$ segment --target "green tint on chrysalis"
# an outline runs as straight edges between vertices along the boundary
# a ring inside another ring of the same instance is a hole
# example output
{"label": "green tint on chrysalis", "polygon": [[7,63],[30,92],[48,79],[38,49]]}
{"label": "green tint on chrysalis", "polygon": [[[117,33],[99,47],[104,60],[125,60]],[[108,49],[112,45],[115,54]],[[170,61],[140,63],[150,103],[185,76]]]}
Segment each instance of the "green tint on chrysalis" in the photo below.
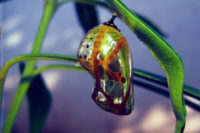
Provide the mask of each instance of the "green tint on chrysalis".
{"label": "green tint on chrysalis", "polygon": [[96,104],[103,109],[109,112],[120,115],[125,115],[130,114],[133,108],[133,96],[132,73],[132,60],[129,46],[126,40],[123,36],[119,31],[119,29],[115,26],[113,22],[117,15],[115,12],[113,16],[108,22],[97,26],[90,30],[82,41],[79,48],[78,52],[78,56],[79,62],[83,68],[85,68],[92,76],[95,80],[95,87],[92,93],[92,97]]}

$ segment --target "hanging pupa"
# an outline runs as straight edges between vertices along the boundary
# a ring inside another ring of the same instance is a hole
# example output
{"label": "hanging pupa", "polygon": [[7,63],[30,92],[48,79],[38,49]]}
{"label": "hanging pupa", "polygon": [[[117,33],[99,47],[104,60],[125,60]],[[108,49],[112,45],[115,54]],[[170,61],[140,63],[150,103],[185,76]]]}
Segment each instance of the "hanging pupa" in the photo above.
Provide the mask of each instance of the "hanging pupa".
{"label": "hanging pupa", "polygon": [[90,30],[82,41],[79,48],[78,53],[78,58],[80,65],[88,71],[92,76],[95,80],[95,87],[92,93],[92,97],[96,104],[103,109],[109,112],[120,115],[125,115],[130,114],[133,108],[133,95],[132,72],[132,61],[130,49],[126,39],[123,36],[113,22],[117,15],[115,12],[113,16],[108,22],[97,26]]}

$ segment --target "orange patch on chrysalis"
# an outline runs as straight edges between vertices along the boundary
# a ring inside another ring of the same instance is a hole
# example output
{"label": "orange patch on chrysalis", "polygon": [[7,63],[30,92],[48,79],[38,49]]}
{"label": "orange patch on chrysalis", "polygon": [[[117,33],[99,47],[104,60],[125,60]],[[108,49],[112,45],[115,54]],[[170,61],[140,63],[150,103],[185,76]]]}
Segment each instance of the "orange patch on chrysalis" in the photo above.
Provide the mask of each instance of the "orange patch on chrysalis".
{"label": "orange patch on chrysalis", "polygon": [[113,58],[117,56],[118,53],[121,49],[123,45],[127,43],[126,39],[123,37],[124,38],[120,38],[117,42],[117,45],[115,49],[111,52],[109,56],[102,61],[100,61],[100,64],[105,68],[103,69],[107,70],[110,76],[113,77],[114,80],[119,82],[123,83],[125,82],[125,78],[121,76],[123,75],[122,74],[118,72],[114,72],[109,68],[109,64]]}

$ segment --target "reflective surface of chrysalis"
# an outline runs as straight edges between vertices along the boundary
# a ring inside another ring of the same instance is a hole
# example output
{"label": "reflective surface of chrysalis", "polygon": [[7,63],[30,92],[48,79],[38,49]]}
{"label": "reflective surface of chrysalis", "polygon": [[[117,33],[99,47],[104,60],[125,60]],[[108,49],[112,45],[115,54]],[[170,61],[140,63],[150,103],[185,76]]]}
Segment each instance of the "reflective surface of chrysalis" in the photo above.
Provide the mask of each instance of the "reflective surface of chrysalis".
{"label": "reflective surface of chrysalis", "polygon": [[95,80],[95,86],[92,93],[92,99],[96,102],[98,106],[109,112],[120,115],[126,115],[132,112],[133,106],[132,71],[132,61],[130,51],[130,49],[126,40],[122,35],[117,28],[113,23],[114,17],[108,22],[104,24],[97,26],[90,30],[82,41],[79,48],[78,52],[78,56],[79,62],[83,68],[85,68],[92,76]]}

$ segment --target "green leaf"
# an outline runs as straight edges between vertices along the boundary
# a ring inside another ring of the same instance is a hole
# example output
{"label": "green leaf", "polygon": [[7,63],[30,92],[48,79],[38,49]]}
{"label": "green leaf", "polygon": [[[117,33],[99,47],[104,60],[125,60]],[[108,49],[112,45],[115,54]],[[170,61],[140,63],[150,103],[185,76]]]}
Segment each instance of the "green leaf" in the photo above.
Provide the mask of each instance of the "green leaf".
{"label": "green leaf", "polygon": [[[45,123],[51,107],[52,100],[50,92],[49,92],[41,75],[42,74],[38,74],[38,75],[34,77],[32,81],[28,90],[27,95],[29,109],[30,127],[30,133],[37,133],[41,132],[42,129]],[[23,73],[25,65],[23,64],[25,63],[20,63],[20,68],[21,74]]]}
{"label": "green leaf", "polygon": [[159,27],[148,18],[147,17],[142,15],[138,13],[135,13],[141,20],[147,24],[159,34],[163,37],[167,37],[167,34],[162,31]]}
{"label": "green leaf", "polygon": [[184,70],[183,65],[181,59],[178,55],[168,43],[163,39],[161,37],[158,33],[146,24],[139,18],[125,5],[119,0],[105,0],[110,7],[115,11],[117,12],[120,17],[127,25],[136,35],[140,40],[144,42],[151,52],[152,54],[157,60],[165,72],[167,76],[168,86],[170,89],[170,96],[172,103],[173,108],[176,118],[176,128],[174,132],[179,133],[183,132],[185,126],[186,114],[186,109],[185,104],[183,98],[183,92],[184,74]]}
{"label": "green leaf", "polygon": [[83,29],[86,34],[90,29],[99,24],[98,16],[95,6],[87,4],[77,3],[75,1],[75,7],[79,21],[79,22]]}

